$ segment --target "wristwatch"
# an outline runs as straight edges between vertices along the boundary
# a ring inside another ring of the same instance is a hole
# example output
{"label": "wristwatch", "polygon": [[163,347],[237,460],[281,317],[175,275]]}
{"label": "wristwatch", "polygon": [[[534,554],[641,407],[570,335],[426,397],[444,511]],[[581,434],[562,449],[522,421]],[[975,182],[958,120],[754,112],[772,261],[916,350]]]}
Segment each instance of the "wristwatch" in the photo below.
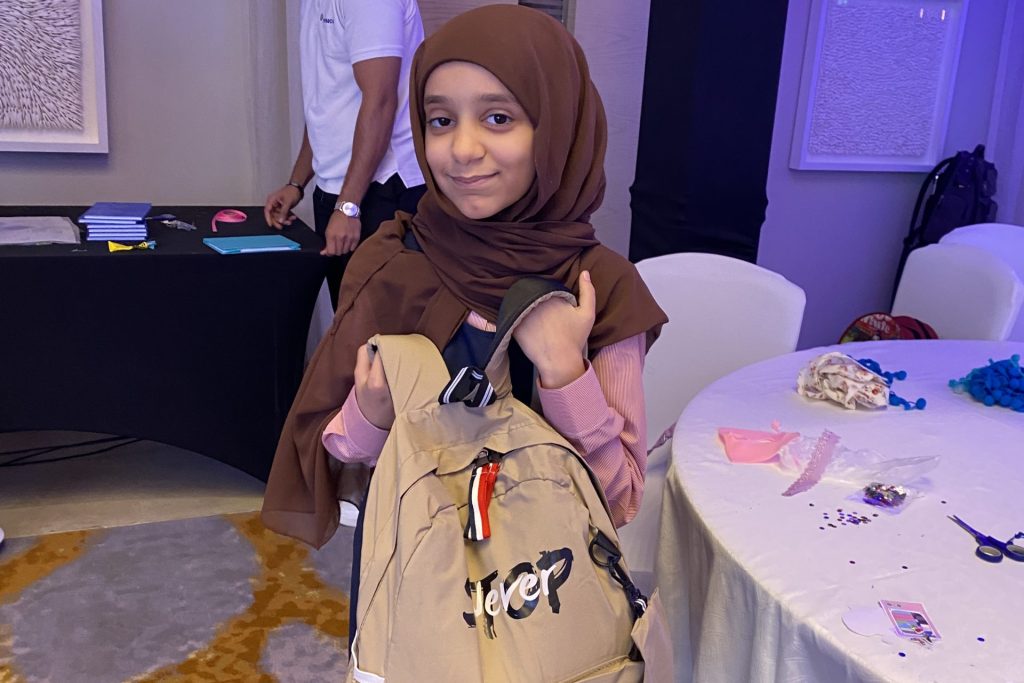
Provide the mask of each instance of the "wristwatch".
{"label": "wristwatch", "polygon": [[342,212],[346,216],[354,218],[358,218],[361,214],[359,206],[353,202],[345,201],[336,203],[334,210]]}
{"label": "wristwatch", "polygon": [[300,202],[304,197],[304,188],[302,184],[298,182],[293,180],[289,180],[287,184],[289,186],[295,187],[300,193]]}

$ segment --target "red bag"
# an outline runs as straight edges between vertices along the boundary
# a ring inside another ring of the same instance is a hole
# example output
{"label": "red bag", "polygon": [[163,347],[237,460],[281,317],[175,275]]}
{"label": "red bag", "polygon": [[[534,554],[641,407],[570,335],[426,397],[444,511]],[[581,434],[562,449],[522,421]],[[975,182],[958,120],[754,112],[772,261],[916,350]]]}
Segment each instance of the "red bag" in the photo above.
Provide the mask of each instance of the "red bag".
{"label": "red bag", "polygon": [[839,343],[843,343],[859,341],[889,340],[938,339],[937,335],[931,326],[915,318],[908,316],[892,316],[888,314],[879,312],[865,315],[853,321],[841,336]]}

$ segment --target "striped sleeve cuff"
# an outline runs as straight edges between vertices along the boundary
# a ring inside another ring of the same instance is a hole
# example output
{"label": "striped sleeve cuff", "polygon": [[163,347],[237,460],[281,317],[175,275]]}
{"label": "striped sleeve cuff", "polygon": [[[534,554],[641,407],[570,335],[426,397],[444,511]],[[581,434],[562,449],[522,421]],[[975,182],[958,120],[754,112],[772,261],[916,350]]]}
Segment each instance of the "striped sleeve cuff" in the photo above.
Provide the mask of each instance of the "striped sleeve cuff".
{"label": "striped sleeve cuff", "polygon": [[368,421],[361,411],[357,402],[354,389],[349,395],[342,407],[340,414],[343,418],[347,436],[352,446],[353,454],[357,456],[360,461],[371,458],[375,460],[379,455],[389,434],[389,430],[380,429]]}
{"label": "striped sleeve cuff", "polygon": [[566,438],[576,441],[585,441],[585,436],[602,427],[607,419],[609,407],[598,379],[589,361],[585,361],[586,369],[583,375],[567,385],[557,389],[546,389],[537,381],[538,394],[545,418]]}
{"label": "striped sleeve cuff", "polygon": [[322,435],[322,442],[331,455],[344,462],[361,462],[371,464],[378,458],[389,432],[378,428],[370,423],[362,414],[352,391],[340,410],[329,422]]}

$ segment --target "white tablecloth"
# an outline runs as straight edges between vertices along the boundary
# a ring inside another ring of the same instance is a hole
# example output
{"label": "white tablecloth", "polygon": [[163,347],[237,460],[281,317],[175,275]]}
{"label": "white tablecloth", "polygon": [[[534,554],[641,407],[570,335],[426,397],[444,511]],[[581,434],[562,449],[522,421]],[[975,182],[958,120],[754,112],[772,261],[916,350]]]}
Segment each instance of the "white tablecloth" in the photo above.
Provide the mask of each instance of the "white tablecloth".
{"label": "white tablecloth", "polygon": [[[691,680],[687,662],[693,662],[692,680],[717,683],[883,681],[1024,681],[1024,564],[1008,559],[993,565],[976,558],[974,540],[945,516],[954,513],[981,531],[1003,540],[1024,529],[1024,413],[983,405],[950,390],[947,383],[988,362],[1024,353],[1024,344],[956,341],[868,342],[802,351],[749,366],[711,385],[688,405],[677,425],[663,506],[660,544],[656,566],[657,580],[671,623],[680,680]],[[841,446],[879,451],[894,458],[938,454],[941,463],[928,475],[924,494],[895,515],[856,501],[854,489],[827,481],[790,498],[780,495],[795,478],[771,464],[731,464],[716,436],[719,426],[767,430],[776,419],[784,430],[817,437],[825,427],[839,435]],[[925,410],[847,411],[838,405],[801,398],[795,391],[796,375],[809,359],[830,349],[877,360],[885,371],[907,370],[907,380],[894,382],[894,391],[908,400],[927,398]],[[923,602],[943,638],[929,650],[893,635],[862,636],[845,628],[841,617],[852,608],[871,607],[884,600]],[[841,526],[836,509],[867,514],[872,523]],[[822,523],[826,511],[837,529]]]}

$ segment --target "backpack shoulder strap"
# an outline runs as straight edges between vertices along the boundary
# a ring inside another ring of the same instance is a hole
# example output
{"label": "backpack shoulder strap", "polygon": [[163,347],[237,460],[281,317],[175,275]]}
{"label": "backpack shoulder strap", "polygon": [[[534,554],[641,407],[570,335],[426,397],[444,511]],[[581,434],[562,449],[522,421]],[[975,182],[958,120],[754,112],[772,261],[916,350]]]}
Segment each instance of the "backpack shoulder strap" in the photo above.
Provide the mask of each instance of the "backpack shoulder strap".
{"label": "backpack shoulder strap", "polygon": [[426,407],[437,402],[438,394],[449,381],[448,371],[441,355],[433,342],[419,334],[401,335],[375,335],[367,343],[373,353],[380,354],[388,384],[397,414]]}
{"label": "backpack shoulder strap", "polygon": [[577,299],[564,285],[557,281],[534,277],[519,279],[508,291],[501,304],[494,341],[488,352],[486,369],[466,368],[451,379],[441,354],[431,341],[421,335],[376,335],[367,342],[372,353],[380,353],[395,408],[396,414],[425,407],[438,402],[446,403],[454,401],[466,402],[471,405],[486,405],[496,397],[504,397],[512,391],[509,370],[508,347],[517,326],[536,306],[552,297],[560,297],[575,305]]}
{"label": "backpack shoulder strap", "polygon": [[936,186],[939,176],[957,159],[956,155],[942,160],[928,173],[919,191],[912,214],[908,234],[904,241],[905,248],[911,246],[923,231],[923,221],[921,221],[921,210],[924,204],[926,197],[930,190]]}
{"label": "backpack shoulder strap", "polygon": [[536,306],[553,297],[562,298],[576,306],[576,298],[561,282],[532,276],[520,279],[510,287],[503,298],[499,311],[494,341],[488,353],[488,360],[485,370],[486,377],[492,382],[496,395],[502,397],[508,394],[511,390],[508,349],[513,337],[513,333],[520,323]]}

